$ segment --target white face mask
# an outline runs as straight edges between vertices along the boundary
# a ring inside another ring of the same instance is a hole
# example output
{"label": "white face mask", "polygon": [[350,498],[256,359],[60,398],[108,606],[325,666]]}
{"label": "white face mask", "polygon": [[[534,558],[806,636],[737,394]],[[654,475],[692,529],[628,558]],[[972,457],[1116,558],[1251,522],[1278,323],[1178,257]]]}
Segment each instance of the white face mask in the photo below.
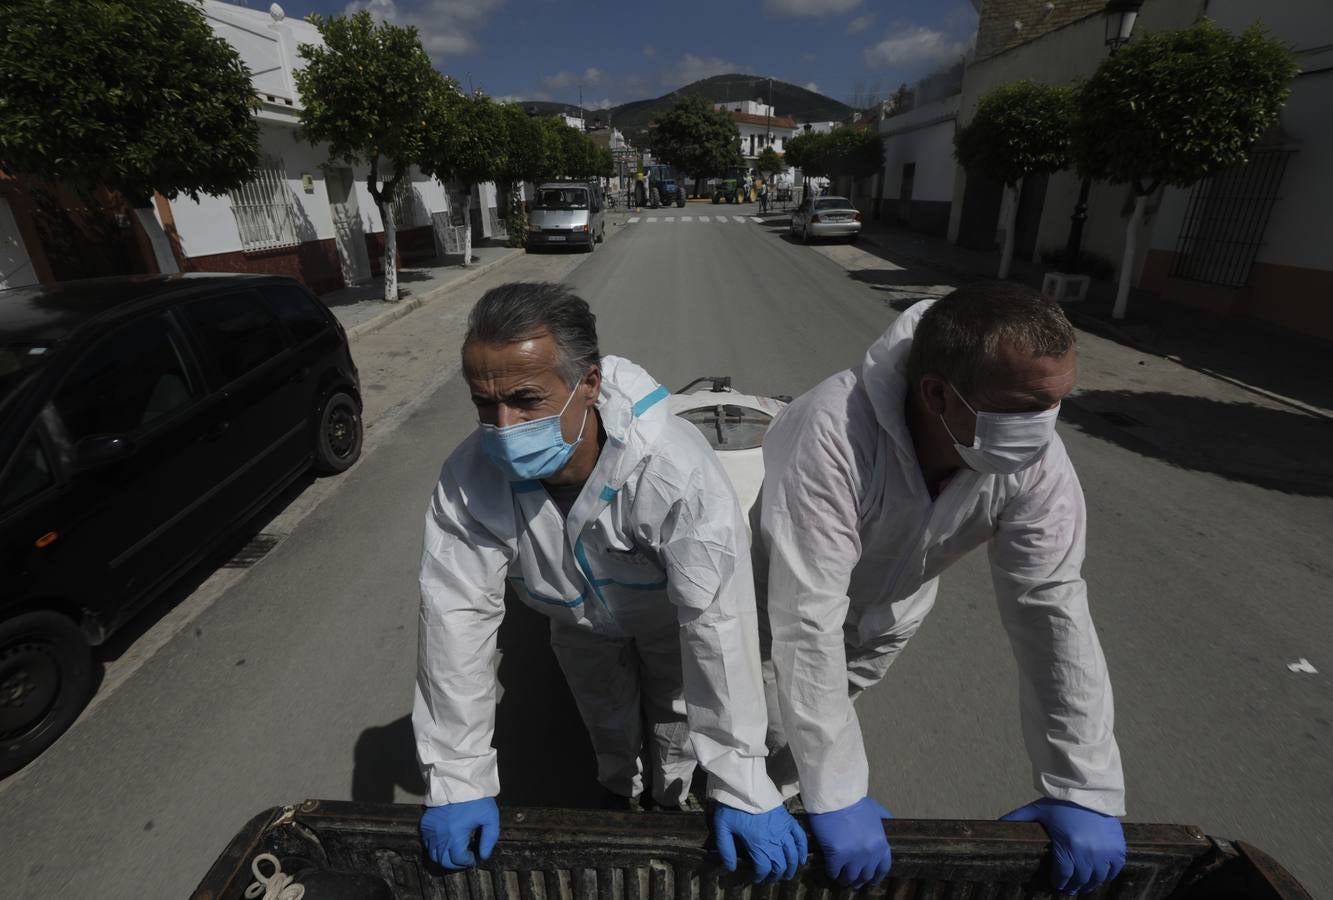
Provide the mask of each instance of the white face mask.
{"label": "white face mask", "polygon": [[949,386],[976,418],[973,444],[969,447],[959,443],[941,414],[940,419],[952,439],[956,450],[969,468],[984,474],[1011,475],[1030,467],[1040,459],[1054,436],[1059,404],[1049,410],[1027,413],[1005,413],[977,412],[956,389]]}

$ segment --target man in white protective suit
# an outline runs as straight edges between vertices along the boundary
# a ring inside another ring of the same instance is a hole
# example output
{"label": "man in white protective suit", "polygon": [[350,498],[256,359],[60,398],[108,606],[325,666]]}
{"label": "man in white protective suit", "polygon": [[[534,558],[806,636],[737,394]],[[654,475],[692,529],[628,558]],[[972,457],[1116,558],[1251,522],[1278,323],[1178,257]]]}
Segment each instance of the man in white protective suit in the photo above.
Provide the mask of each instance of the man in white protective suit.
{"label": "man in white protective suit", "polygon": [[463,368],[480,424],[447,458],[433,494],[425,523],[418,672],[412,721],[428,793],[420,830],[430,855],[446,869],[466,868],[489,856],[500,833],[496,796],[502,789],[492,742],[496,702],[496,643],[508,580],[520,601],[549,617],[552,646],[592,740],[601,785],[632,802],[645,788],[639,757],[647,718],[652,797],[663,807],[681,807],[698,762],[706,770],[718,850],[728,868],[736,869],[736,838],[748,849],[756,880],[791,878],[806,856],[806,839],[766,772],[766,719],[747,526],[732,488],[707,442],[692,425],[668,413],[667,390],[631,361],[599,353],[594,316],[585,302],[558,284],[511,283],[487,292],[472,309],[463,350]]}
{"label": "man in white protective suit", "polygon": [[1114,878],[1124,863],[1124,787],[1120,756],[1113,733],[1113,693],[1082,580],[1086,513],[1080,484],[1055,427],[1059,406],[1076,381],[1075,335],[1061,309],[1023,286],[979,283],[910,308],[870,347],[861,366],[836,374],[793,402],[775,421],[764,442],[765,480],[756,508],[755,559],[761,622],[772,626],[762,639],[770,706],[770,773],[787,795],[798,789],[831,877],[857,887],[886,877],[892,856],[881,822],[890,814],[868,795],[868,764],[853,699],[881,679],[935,603],[939,576],[949,565],[986,543],[1001,617],[1019,666],[1022,728],[1040,798],[1003,818],[1043,823],[1053,842],[1053,883],[1059,891],[1082,892]]}

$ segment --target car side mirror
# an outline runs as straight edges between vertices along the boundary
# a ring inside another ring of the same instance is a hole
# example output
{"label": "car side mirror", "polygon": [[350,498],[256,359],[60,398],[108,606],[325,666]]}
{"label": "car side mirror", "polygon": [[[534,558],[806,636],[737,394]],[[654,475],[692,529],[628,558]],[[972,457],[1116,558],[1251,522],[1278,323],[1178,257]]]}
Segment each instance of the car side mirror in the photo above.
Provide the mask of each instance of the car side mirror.
{"label": "car side mirror", "polygon": [[135,452],[135,446],[132,440],[126,436],[117,434],[98,434],[81,439],[74,447],[73,462],[76,469],[80,471],[89,471],[105,467],[127,458]]}

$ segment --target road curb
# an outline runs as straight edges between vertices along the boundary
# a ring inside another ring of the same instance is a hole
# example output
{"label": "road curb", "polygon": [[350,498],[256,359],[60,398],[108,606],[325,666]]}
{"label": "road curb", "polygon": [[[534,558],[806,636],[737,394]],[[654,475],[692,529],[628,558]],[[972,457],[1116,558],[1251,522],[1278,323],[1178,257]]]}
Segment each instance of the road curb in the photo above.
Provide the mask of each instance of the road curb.
{"label": "road curb", "polygon": [[440,298],[455,288],[468,283],[522,255],[522,250],[512,247],[504,256],[472,268],[457,278],[426,293],[400,301],[368,320],[346,330],[348,341],[352,342],[381,329],[396,320],[419,308]]}

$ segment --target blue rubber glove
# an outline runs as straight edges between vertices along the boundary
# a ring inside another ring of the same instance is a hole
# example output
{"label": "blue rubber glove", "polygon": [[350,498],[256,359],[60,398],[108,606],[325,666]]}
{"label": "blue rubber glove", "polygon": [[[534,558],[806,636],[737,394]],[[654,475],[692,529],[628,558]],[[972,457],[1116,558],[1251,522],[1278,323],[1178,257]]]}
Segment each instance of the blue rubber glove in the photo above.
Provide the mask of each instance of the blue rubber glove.
{"label": "blue rubber glove", "polygon": [[882,820],[893,818],[891,813],[875,800],[867,796],[851,806],[835,811],[808,815],[809,822],[825,858],[828,875],[842,885],[857,888],[881,881],[888,875],[892,862],[891,850],[883,830]]}
{"label": "blue rubber glove", "polygon": [[782,805],[762,813],[749,813],[719,803],[714,813],[713,820],[718,852],[727,870],[734,872],[737,868],[737,853],[735,839],[739,838],[749,851],[754,868],[754,883],[792,879],[808,855],[808,843],[804,830]]}
{"label": "blue rubber glove", "polygon": [[469,868],[477,865],[476,854],[469,848],[473,834],[480,828],[478,850],[482,861],[489,858],[499,837],[500,824],[498,808],[494,798],[483,798],[466,801],[427,808],[421,819],[420,827],[422,838],[430,858],[445,869],[454,870]]}
{"label": "blue rubber glove", "polygon": [[1116,818],[1091,810],[1069,801],[1042,798],[1001,817],[1001,821],[1040,822],[1051,837],[1053,858],[1052,883],[1057,890],[1067,893],[1083,893],[1091,891],[1115,878],[1126,863],[1126,845],[1120,821]]}

